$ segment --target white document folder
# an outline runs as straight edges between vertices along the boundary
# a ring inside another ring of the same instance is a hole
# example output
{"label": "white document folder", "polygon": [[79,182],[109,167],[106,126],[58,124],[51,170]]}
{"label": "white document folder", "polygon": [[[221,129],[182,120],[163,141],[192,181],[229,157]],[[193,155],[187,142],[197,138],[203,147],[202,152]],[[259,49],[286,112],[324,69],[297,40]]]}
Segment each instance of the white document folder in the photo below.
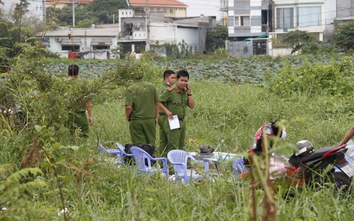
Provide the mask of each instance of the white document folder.
{"label": "white document folder", "polygon": [[171,130],[177,129],[181,127],[180,126],[179,120],[177,115],[173,115],[173,119],[168,118],[170,129]]}

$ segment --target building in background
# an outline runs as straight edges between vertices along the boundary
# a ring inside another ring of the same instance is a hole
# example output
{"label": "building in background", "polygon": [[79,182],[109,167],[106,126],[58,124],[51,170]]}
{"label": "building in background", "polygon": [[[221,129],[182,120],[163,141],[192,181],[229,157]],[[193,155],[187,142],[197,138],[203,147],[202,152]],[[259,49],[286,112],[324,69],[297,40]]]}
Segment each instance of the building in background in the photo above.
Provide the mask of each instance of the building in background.
{"label": "building in background", "polygon": [[336,14],[335,23],[337,24],[352,21],[354,20],[354,1],[352,0],[336,0]]}
{"label": "building in background", "polygon": [[227,7],[228,0],[178,0],[181,2],[187,5],[188,5],[187,13],[187,17],[206,16],[214,16],[216,17],[216,21],[218,24],[222,24],[226,26],[227,22],[227,10],[225,10]]}
{"label": "building in background", "polygon": [[163,13],[153,13],[149,14],[150,18],[148,20],[144,11],[136,11],[132,9],[119,9],[119,23],[112,25],[113,27],[101,28],[94,25],[90,28],[60,28],[54,31],[49,31],[45,33],[38,33],[37,35],[49,51],[60,54],[63,57],[67,57],[69,52],[73,52],[86,55],[85,59],[96,55],[98,52],[101,59],[106,51],[111,55],[113,49],[119,49],[121,55],[130,54],[138,54],[145,50],[147,44],[150,46],[148,50],[154,50],[162,56],[168,56],[172,54],[165,46],[170,46],[174,45],[182,51],[190,53],[204,53],[206,49],[206,35],[208,29],[216,26],[215,16],[211,16],[184,18],[170,18],[166,21]]}
{"label": "building in background", "polygon": [[310,2],[304,0],[300,1],[296,0],[288,1],[290,0],[274,0],[274,17],[273,17],[275,25],[274,26],[273,36],[276,40],[277,43],[281,43],[281,39],[283,35],[289,31],[299,30],[306,31],[314,36],[316,40],[321,41],[325,40],[324,39],[325,23],[327,14],[325,10],[325,2],[322,0],[313,0]]}
{"label": "building in background", "polygon": [[154,13],[155,12],[159,13],[163,13],[165,17],[176,18],[187,17],[187,11],[188,5],[176,0],[148,0],[148,4],[147,5],[147,0],[127,0],[128,6],[139,7],[145,8],[148,7],[150,13]]}

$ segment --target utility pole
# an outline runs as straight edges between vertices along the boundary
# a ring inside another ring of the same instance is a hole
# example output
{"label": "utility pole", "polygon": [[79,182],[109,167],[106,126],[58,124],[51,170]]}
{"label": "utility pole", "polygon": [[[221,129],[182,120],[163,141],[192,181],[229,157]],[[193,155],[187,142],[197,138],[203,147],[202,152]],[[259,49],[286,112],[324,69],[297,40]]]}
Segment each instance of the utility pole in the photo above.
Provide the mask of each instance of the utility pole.
{"label": "utility pole", "polygon": [[47,1],[43,0],[42,0],[43,14],[43,20],[46,24],[46,7],[45,2]]}
{"label": "utility pole", "polygon": [[72,0],[72,7],[73,21],[73,29],[75,26],[75,0]]}
{"label": "utility pole", "polygon": [[150,22],[149,7],[149,0],[146,0],[146,30],[147,36],[146,40],[147,38],[146,43],[146,51],[149,51],[150,49],[149,39],[150,33]]}

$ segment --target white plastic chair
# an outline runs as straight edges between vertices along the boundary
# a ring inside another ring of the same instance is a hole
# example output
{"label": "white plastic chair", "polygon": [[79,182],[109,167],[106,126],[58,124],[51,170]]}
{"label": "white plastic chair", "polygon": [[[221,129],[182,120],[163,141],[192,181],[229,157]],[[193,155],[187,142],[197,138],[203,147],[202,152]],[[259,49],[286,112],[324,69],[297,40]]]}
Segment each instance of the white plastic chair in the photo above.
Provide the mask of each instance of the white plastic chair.
{"label": "white plastic chair", "polygon": [[173,166],[176,180],[182,180],[186,183],[188,183],[192,180],[199,179],[197,178],[204,179],[204,176],[200,174],[193,173],[192,171],[188,172],[187,166],[187,162],[189,158],[190,159],[192,164],[195,163],[204,165],[204,171],[209,171],[209,163],[207,162],[201,161],[197,161],[194,157],[190,155],[186,152],[182,150],[172,150],[168,152],[167,157],[169,161]]}

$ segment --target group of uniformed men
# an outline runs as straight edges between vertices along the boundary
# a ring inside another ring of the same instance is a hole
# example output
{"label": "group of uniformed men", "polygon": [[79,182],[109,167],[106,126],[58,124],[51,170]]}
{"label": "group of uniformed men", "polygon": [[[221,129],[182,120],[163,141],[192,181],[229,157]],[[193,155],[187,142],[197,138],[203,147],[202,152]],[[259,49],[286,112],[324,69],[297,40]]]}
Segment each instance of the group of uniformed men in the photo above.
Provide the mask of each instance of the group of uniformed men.
{"label": "group of uniformed men", "polygon": [[[130,134],[132,143],[153,144],[155,145],[156,137],[156,125],[159,124],[159,136],[160,140],[159,147],[159,155],[166,155],[169,150],[176,149],[183,149],[185,141],[186,127],[185,116],[186,118],[186,107],[194,108],[194,100],[192,96],[192,87],[188,84],[189,74],[186,70],[177,71],[177,76],[173,70],[166,70],[163,75],[164,81],[162,86],[157,91],[153,84],[142,80],[142,75],[138,77],[132,85],[127,88],[127,93],[125,105],[126,118],[129,123]],[[177,115],[180,127],[176,129],[170,129],[169,119],[173,119],[173,115]]]}

